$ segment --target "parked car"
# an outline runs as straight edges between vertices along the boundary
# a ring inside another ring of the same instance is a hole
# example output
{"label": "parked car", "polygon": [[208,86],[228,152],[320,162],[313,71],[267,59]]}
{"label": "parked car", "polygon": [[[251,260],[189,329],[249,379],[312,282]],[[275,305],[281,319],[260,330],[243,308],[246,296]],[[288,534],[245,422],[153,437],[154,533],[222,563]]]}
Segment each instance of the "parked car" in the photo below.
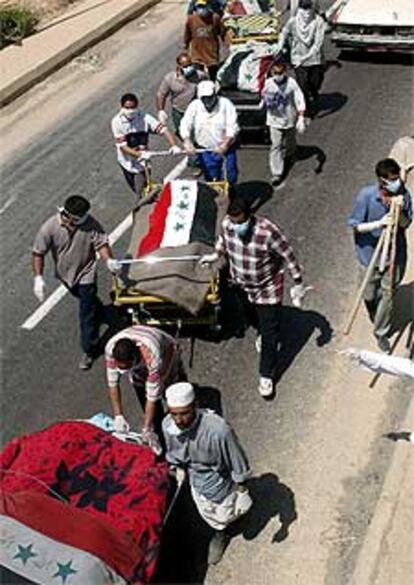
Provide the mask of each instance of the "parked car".
{"label": "parked car", "polygon": [[330,23],[332,32],[332,40],[339,48],[376,51],[412,52],[414,48],[414,0],[336,0],[325,15]]}

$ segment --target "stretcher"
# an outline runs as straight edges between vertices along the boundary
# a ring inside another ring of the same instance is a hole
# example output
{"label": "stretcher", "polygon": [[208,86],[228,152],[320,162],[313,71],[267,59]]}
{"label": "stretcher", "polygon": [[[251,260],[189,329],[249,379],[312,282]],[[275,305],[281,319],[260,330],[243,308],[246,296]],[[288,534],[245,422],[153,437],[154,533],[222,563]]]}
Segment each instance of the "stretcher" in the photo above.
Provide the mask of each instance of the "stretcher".
{"label": "stretcher", "polygon": [[[123,268],[120,274],[114,276],[113,287],[113,301],[116,306],[123,307],[131,314],[133,322],[153,326],[162,326],[173,327],[178,331],[187,326],[206,326],[213,330],[218,330],[221,304],[219,269],[203,269],[198,262],[201,256],[212,251],[219,227],[227,209],[229,187],[227,180],[206,183],[192,180],[173,181],[166,185],[154,183],[147,174],[147,186],[143,197],[134,213],[133,226],[128,251],[122,263]],[[209,242],[205,241],[205,235],[199,239],[195,238],[185,245],[172,246],[164,245],[153,248],[150,253],[137,253],[145,239],[151,238],[151,232],[158,209],[163,203],[168,185],[171,190],[188,187],[191,201],[196,192],[196,212],[203,204],[203,197],[208,197],[210,208],[203,214],[217,213],[210,223],[211,233]],[[211,208],[211,201],[214,201],[215,208]]]}
{"label": "stretcher", "polygon": [[115,435],[94,418],[113,419],[100,414],[87,421],[65,421],[56,423],[40,431],[13,439],[0,454],[0,521],[2,537],[0,549],[0,564],[4,576],[15,582],[49,585],[68,582],[74,585],[148,585],[154,576],[161,544],[162,531],[176,501],[180,488],[170,477],[167,464],[158,458],[138,434]]}

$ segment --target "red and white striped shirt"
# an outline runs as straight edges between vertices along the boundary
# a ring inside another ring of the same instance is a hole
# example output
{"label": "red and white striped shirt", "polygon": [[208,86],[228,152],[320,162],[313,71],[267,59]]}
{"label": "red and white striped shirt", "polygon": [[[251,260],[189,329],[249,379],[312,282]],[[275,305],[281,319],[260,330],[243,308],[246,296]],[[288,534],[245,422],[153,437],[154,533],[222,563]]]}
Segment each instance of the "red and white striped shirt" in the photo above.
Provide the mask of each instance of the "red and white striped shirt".
{"label": "red and white striped shirt", "polygon": [[243,237],[238,236],[234,229],[234,225],[227,216],[222,223],[222,231],[216,244],[216,249],[218,253],[227,255],[229,261],[230,273],[233,282],[241,287],[247,294],[249,301],[255,304],[275,304],[283,302],[283,292],[284,278],[283,269],[285,264],[295,282],[302,281],[302,272],[290,244],[277,225],[264,217],[254,216],[251,220],[248,233]]}
{"label": "red and white striped shirt", "polygon": [[179,349],[176,340],[165,332],[155,328],[141,325],[137,325],[124,329],[111,338],[108,342],[105,349],[105,360],[108,385],[113,387],[119,384],[121,375],[113,355],[113,349],[118,340],[126,338],[132,340],[140,351],[143,360],[128,372],[131,383],[135,385],[145,385],[146,395],[147,400],[156,401],[162,398],[165,382],[172,370],[175,362],[179,357]]}

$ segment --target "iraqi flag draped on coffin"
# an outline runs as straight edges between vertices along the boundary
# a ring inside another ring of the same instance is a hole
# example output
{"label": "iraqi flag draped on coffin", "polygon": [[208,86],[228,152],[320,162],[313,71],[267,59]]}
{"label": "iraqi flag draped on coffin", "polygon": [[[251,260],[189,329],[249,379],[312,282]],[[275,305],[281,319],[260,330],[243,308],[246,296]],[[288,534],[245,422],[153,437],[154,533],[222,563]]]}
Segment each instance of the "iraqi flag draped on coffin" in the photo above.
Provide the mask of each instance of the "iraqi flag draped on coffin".
{"label": "iraqi flag draped on coffin", "polygon": [[273,59],[273,54],[274,50],[270,44],[249,42],[242,45],[235,45],[231,46],[229,55],[220,69],[217,75],[217,79],[221,87],[225,89],[244,91],[255,93],[259,92],[263,89],[268,69]]}
{"label": "iraqi flag draped on coffin", "polygon": [[135,258],[144,256],[161,248],[184,246],[193,242],[200,242],[211,246],[215,244],[217,213],[216,192],[207,185],[193,180],[174,180],[165,185],[153,210],[149,217],[148,231],[138,244]]}

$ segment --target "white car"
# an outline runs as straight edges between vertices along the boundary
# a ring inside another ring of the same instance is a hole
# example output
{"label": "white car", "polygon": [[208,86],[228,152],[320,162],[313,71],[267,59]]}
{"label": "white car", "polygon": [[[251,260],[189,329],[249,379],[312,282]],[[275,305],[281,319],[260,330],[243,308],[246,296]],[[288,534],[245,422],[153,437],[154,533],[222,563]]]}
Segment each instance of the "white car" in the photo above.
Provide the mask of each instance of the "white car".
{"label": "white car", "polygon": [[375,51],[389,51],[410,52],[414,50],[414,0],[336,0],[326,14],[331,26],[333,43],[340,48],[363,49]]}

